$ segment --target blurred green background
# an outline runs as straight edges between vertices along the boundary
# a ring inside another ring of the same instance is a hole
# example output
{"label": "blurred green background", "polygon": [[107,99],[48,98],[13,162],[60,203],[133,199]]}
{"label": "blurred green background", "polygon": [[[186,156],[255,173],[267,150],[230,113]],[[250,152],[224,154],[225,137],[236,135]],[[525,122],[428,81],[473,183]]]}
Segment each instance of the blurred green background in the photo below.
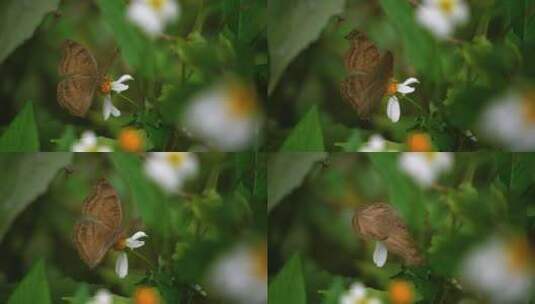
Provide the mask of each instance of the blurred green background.
{"label": "blurred green background", "polygon": [[[20,151],[66,151],[83,130],[91,129],[101,136],[115,139],[122,128],[129,126],[144,130],[149,141],[148,147],[153,150],[187,150],[194,142],[183,130],[179,122],[183,109],[190,97],[231,75],[251,84],[263,103],[267,87],[267,46],[265,36],[265,0],[244,1],[240,0],[208,1],[184,0],[177,1],[180,8],[178,18],[167,26],[163,34],[153,39],[143,34],[141,30],[125,18],[126,10],[131,1],[61,1],[57,0],[27,1],[10,0],[0,3],[0,42],[0,99],[2,103],[2,112],[0,116],[0,135],[25,105],[32,102],[34,114],[27,121],[31,128],[23,133],[26,138],[37,131],[38,135],[33,144],[23,150],[7,146],[1,150]],[[130,89],[123,94],[135,102],[131,104],[118,96],[114,97],[114,103],[122,112],[122,117],[103,121],[101,109],[102,97],[96,93],[90,112],[85,120],[71,116],[56,102],[56,86],[59,80],[57,69],[61,54],[60,46],[64,39],[72,39],[87,47],[101,66],[110,59],[114,49],[118,46],[120,53],[108,73],[114,80],[124,74],[131,74],[135,80],[129,82]]]}
{"label": "blurred green background", "polygon": [[[64,298],[77,296],[75,303],[83,303],[99,288],[106,288],[126,301],[139,284],[156,287],[165,303],[227,303],[209,291],[208,298],[201,296],[193,287],[198,283],[205,289],[209,269],[220,255],[237,244],[252,242],[265,242],[267,227],[265,211],[266,191],[264,155],[250,154],[199,153],[199,175],[185,184],[182,195],[164,193],[157,185],[146,177],[142,167],[144,156],[131,154],[67,153],[1,153],[0,166],[2,174],[0,209],[0,302],[5,303],[20,282],[39,261],[43,262],[46,276],[36,279],[42,286],[34,286],[28,303],[66,303]],[[129,273],[125,279],[119,279],[114,270],[116,253],[111,250],[100,265],[91,271],[81,260],[72,241],[73,225],[81,216],[82,202],[98,179],[106,177],[116,189],[122,202],[125,224],[135,218],[141,217],[144,231],[149,235],[144,246],[135,250],[145,256],[156,268],[151,270],[136,256],[129,254]],[[52,302],[42,296],[47,284]]]}
{"label": "blurred green background", "polygon": [[[535,154],[481,153],[455,153],[453,168],[441,176],[432,188],[423,189],[415,184],[399,167],[400,153],[272,153],[268,160],[269,265],[270,291],[270,303],[282,303],[291,297],[294,303],[337,303],[341,294],[352,282],[360,282],[384,299],[388,299],[388,288],[394,278],[407,280],[415,286],[415,303],[458,303],[462,299],[471,303],[487,303],[465,286],[463,291],[453,286],[463,269],[461,265],[468,251],[495,235],[519,235],[528,239],[535,249]],[[362,240],[353,230],[351,221],[357,207],[374,202],[385,202],[391,204],[403,218],[427,261],[423,267],[404,267],[399,257],[389,254],[387,264],[381,269],[373,264],[372,257],[375,242]],[[533,266],[533,251],[527,256],[528,266]],[[533,276],[533,269],[527,268],[527,272]],[[490,269],[496,265],[486,265]]]}
{"label": "blurred green background", "polygon": [[[506,90],[521,87],[533,88],[535,83],[535,65],[531,58],[535,50],[535,2],[531,0],[506,1],[492,0],[461,1],[470,7],[470,18],[467,24],[459,27],[452,36],[444,41],[437,40],[416,21],[417,6],[410,3],[436,3],[431,1],[381,0],[286,1],[272,0],[268,9],[268,40],[270,64],[268,144],[267,151],[349,151],[335,144],[358,140],[364,142],[370,134],[378,133],[395,142],[404,142],[411,131],[418,130],[430,134],[436,149],[442,151],[472,151],[490,148],[498,149],[492,138],[484,141],[476,125],[483,110],[493,97],[499,97]],[[410,77],[415,77],[420,80],[415,93],[408,95],[414,102],[401,98],[401,120],[394,124],[387,119],[384,101],[369,121],[361,121],[354,110],[340,95],[340,83],[348,74],[344,66],[343,58],[350,45],[345,36],[355,29],[365,34],[383,51],[392,51],[395,61],[394,77],[401,82]],[[476,144],[465,135],[467,130],[474,132],[479,140]],[[292,136],[302,138],[298,143],[291,140]],[[511,149],[506,144],[500,148]]]}

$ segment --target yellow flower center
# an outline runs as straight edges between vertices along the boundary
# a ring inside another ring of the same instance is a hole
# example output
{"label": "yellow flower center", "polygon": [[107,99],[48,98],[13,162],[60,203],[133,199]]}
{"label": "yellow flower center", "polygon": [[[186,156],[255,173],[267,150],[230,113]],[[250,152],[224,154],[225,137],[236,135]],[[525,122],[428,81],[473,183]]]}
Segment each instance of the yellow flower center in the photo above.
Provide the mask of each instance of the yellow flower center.
{"label": "yellow flower center", "polygon": [[126,247],[126,240],[125,238],[121,238],[115,243],[114,248],[117,251],[123,251]]}
{"label": "yellow flower center", "polygon": [[229,90],[228,102],[230,115],[234,118],[245,118],[251,116],[255,112],[257,107],[256,98],[254,91],[247,87],[241,84],[231,84]]}
{"label": "yellow flower center", "polygon": [[451,14],[454,8],[454,0],[440,0],[439,2],[439,6],[441,10],[447,14]]}
{"label": "yellow flower center", "polygon": [[428,134],[424,133],[414,133],[408,136],[407,143],[409,151],[414,152],[428,152],[432,151],[432,147],[431,140]]}
{"label": "yellow flower center", "polygon": [[531,258],[535,252],[531,249],[529,244],[526,239],[521,237],[517,237],[510,242],[507,249],[509,266],[513,271],[518,272],[525,272],[531,270]]}
{"label": "yellow flower center", "polygon": [[118,141],[119,139],[119,144],[122,150],[129,152],[139,152],[143,150],[143,146],[144,142],[143,138],[141,134],[138,130],[131,128],[126,128],[120,131]]}
{"label": "yellow flower center", "polygon": [[396,94],[398,90],[398,82],[394,79],[393,78],[387,88],[387,95],[392,96]]}
{"label": "yellow flower center", "polygon": [[149,5],[155,9],[153,10],[157,10],[157,11],[161,10],[164,5],[166,1],[167,0],[149,0]]}
{"label": "yellow flower center", "polygon": [[156,304],[160,303],[160,301],[158,293],[155,288],[147,287],[138,287],[135,291],[133,296],[135,304]]}
{"label": "yellow flower center", "polygon": [[174,152],[170,153],[167,153],[166,157],[168,162],[174,167],[176,168],[181,167],[185,159],[185,154],[182,152]]}
{"label": "yellow flower center", "polygon": [[531,90],[527,92],[523,95],[522,102],[522,111],[524,119],[524,121],[528,124],[535,124],[535,90]]}
{"label": "yellow flower center", "polygon": [[111,86],[112,80],[110,77],[105,77],[103,81],[100,86],[100,90],[104,95],[109,94],[111,90]]}
{"label": "yellow flower center", "polygon": [[389,287],[389,296],[392,303],[397,304],[407,304],[412,303],[414,298],[413,291],[411,286],[408,282],[401,280],[394,280]]}
{"label": "yellow flower center", "polygon": [[262,243],[261,245],[254,249],[253,253],[254,267],[253,272],[254,270],[254,276],[262,280],[266,281],[267,279],[267,264],[268,260],[267,255],[267,247],[265,243]]}

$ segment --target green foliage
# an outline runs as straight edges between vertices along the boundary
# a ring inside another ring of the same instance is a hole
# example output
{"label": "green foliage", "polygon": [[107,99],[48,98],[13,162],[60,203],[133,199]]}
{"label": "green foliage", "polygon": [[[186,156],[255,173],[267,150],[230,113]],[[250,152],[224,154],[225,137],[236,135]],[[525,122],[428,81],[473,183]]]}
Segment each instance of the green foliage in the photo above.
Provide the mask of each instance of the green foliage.
{"label": "green foliage", "polygon": [[39,141],[37,128],[35,122],[33,106],[32,102],[27,102],[23,108],[0,138],[0,152],[26,152],[39,151]]}
{"label": "green foliage", "polygon": [[274,0],[269,2],[268,9],[269,20],[267,37],[268,41],[271,69],[269,88],[269,92],[273,91],[276,85],[289,63],[301,52],[319,37],[320,33],[331,17],[341,12],[344,5],[344,0],[323,1],[319,0],[310,1],[304,0],[292,1]]}
{"label": "green foliage", "polygon": [[303,304],[307,303],[306,298],[305,287],[302,270],[302,264],[299,255],[294,255],[272,281],[269,286],[269,303],[276,304],[292,303],[299,304]]}
{"label": "green foliage", "polygon": [[288,137],[281,148],[281,152],[317,151],[324,151],[323,136],[318,111],[316,107],[313,107],[298,124]]}
{"label": "green foliage", "polygon": [[45,265],[43,260],[40,260],[33,266],[31,270],[19,284],[7,302],[9,304],[28,304],[32,303],[41,304],[47,304],[52,303],[50,299],[50,294],[45,271]]}
{"label": "green foliage", "polygon": [[0,64],[14,50],[26,40],[30,38],[43,19],[46,14],[56,9],[60,0],[45,0],[34,3],[24,2],[21,8],[21,1],[13,0],[7,0],[0,3]]}
{"label": "green foliage", "polygon": [[[473,289],[465,282],[460,289],[457,282],[464,282],[465,264],[470,252],[496,236],[508,242],[515,236],[527,240],[533,228],[532,208],[535,179],[533,173],[535,156],[531,153],[458,153],[454,155],[454,166],[440,176],[431,187],[423,188],[414,182],[400,167],[400,153],[332,153],[315,169],[298,178],[300,182],[271,209],[269,214],[270,274],[270,290],[291,265],[295,265],[294,253],[299,252],[300,262],[304,265],[302,272],[308,303],[338,303],[354,282],[364,284],[368,295],[389,303],[389,289],[394,280],[403,280],[414,286],[413,303],[455,303],[462,301],[485,302],[485,296],[481,290]],[[379,269],[372,260],[375,243],[358,235],[352,226],[352,219],[357,208],[373,202],[386,202],[398,211],[426,262],[419,266],[405,266],[402,259],[389,251],[387,263]],[[268,176],[279,170],[271,161],[268,167]],[[289,173],[295,171],[287,165]]]}
{"label": "green foliage", "polygon": [[19,214],[25,210],[35,199],[46,191],[52,179],[56,176],[57,172],[70,163],[72,157],[71,153],[26,154],[4,154],[0,156],[0,169],[4,176],[3,181],[0,185],[0,207],[2,211],[0,214],[0,242],[10,226]]}
{"label": "green foliage", "polygon": [[268,197],[268,211],[274,208],[282,199],[293,191],[297,187],[301,184],[308,173],[317,162],[326,158],[328,154],[322,153],[296,153],[286,152],[272,155],[268,163],[267,189]]}

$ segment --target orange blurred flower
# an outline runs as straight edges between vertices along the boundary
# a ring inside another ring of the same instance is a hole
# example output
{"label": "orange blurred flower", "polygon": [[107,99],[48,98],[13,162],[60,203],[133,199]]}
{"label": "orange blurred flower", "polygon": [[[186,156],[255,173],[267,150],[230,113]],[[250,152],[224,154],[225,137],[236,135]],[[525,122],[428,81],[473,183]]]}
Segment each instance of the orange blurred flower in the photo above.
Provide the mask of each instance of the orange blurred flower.
{"label": "orange blurred flower", "polygon": [[143,151],[144,145],[144,141],[143,136],[139,130],[132,128],[125,128],[121,130],[118,139],[120,148],[124,151],[131,152],[138,152]]}
{"label": "orange blurred flower", "polygon": [[155,288],[149,287],[143,286],[145,287],[139,287],[135,290],[133,298],[135,304],[159,304],[160,302],[159,294]]}
{"label": "orange blurred flower", "polygon": [[389,296],[392,303],[397,304],[409,304],[413,302],[414,298],[413,288],[409,282],[401,280],[393,280],[389,287]]}
{"label": "orange blurred flower", "polygon": [[414,133],[410,134],[407,140],[407,142],[408,150],[412,152],[429,152],[433,150],[431,139],[428,134],[417,132],[419,133]]}

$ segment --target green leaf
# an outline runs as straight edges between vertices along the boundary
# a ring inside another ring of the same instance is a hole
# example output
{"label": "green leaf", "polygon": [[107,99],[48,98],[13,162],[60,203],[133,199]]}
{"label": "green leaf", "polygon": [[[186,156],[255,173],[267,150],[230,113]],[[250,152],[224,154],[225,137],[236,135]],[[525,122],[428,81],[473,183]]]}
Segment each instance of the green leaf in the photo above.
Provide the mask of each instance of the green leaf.
{"label": "green leaf", "polygon": [[0,242],[14,219],[31,203],[40,195],[45,192],[53,178],[59,170],[70,163],[72,157],[72,153],[56,153],[34,153],[0,154],[0,171],[2,183],[0,183]]}
{"label": "green leaf", "polygon": [[18,114],[0,138],[0,152],[26,152],[39,151],[39,146],[38,133],[34,116],[33,105],[31,102],[27,102],[23,108]]}
{"label": "green leaf", "polygon": [[325,151],[322,130],[317,107],[315,105],[298,124],[290,134],[284,143],[281,148],[281,152],[314,151]]}
{"label": "green leaf", "polygon": [[141,33],[128,22],[125,15],[126,9],[124,1],[119,1],[99,0],[97,2],[102,12],[103,17],[111,29],[121,49],[122,54],[129,65],[130,64],[133,69],[138,71],[147,76],[153,75],[155,67],[154,65],[151,42],[143,37]]}
{"label": "green leaf", "polygon": [[161,211],[165,209],[165,199],[154,185],[146,179],[139,157],[133,154],[123,153],[110,153],[110,158],[118,173],[127,184],[131,193],[133,201],[135,202],[141,214],[144,223],[148,226],[163,234],[167,228],[167,216]]}
{"label": "green leaf", "polygon": [[302,183],[305,177],[315,163],[324,159],[327,157],[327,153],[275,153],[268,161],[267,186],[268,184],[268,212],[276,206],[284,197],[290,193]]}
{"label": "green leaf", "polygon": [[269,286],[269,290],[268,295],[270,304],[286,304],[290,303],[295,304],[306,304],[306,298],[305,285],[302,270],[302,264],[299,255],[295,255],[290,260],[279,273],[278,273]]}
{"label": "green leaf", "polygon": [[407,176],[403,175],[399,170],[398,161],[399,154],[395,153],[368,153],[375,168],[381,175],[385,184],[388,188],[389,203],[396,207],[400,212],[402,216],[406,221],[412,231],[421,231],[424,226],[425,211],[421,202],[421,191],[414,186],[410,181]]}
{"label": "green leaf", "polygon": [[328,289],[322,302],[324,304],[338,304],[339,302],[339,298],[345,290],[344,283],[343,279],[339,277],[336,277],[332,282]]}
{"label": "green leaf", "polygon": [[10,0],[4,0],[0,5],[0,63],[4,61],[11,52],[26,40],[32,36],[35,30],[41,22],[46,14],[56,9],[60,0],[46,0],[32,1]]}
{"label": "green leaf", "polygon": [[274,89],[281,76],[289,64],[296,56],[313,42],[319,38],[321,32],[328,22],[329,18],[342,12],[345,4],[345,0],[295,0],[291,1],[283,0],[271,0],[267,6],[268,14],[268,28],[267,37],[271,69],[271,75],[268,92],[271,93]]}
{"label": "green leaf", "polygon": [[390,0],[379,0],[389,21],[398,29],[398,33],[403,43],[403,47],[405,54],[406,61],[412,63],[418,72],[426,75],[436,81],[441,75],[441,68],[440,61],[437,62],[437,58],[441,58],[438,54],[438,49],[435,40],[416,23],[414,13],[408,1]]}
{"label": "green leaf", "polygon": [[35,264],[30,272],[17,287],[8,300],[8,304],[46,304],[51,303],[50,295],[47,281],[45,273],[45,269],[43,260],[41,260]]}

